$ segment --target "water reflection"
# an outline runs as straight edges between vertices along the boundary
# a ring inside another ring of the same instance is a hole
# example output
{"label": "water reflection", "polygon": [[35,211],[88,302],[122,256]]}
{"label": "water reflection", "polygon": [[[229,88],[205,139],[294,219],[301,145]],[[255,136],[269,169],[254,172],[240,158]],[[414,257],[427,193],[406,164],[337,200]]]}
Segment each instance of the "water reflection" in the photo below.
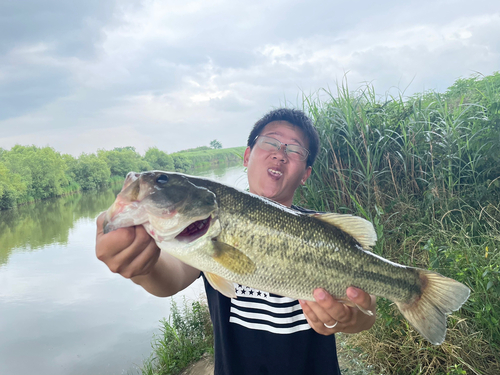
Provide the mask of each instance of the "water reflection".
{"label": "water reflection", "polygon": [[94,219],[99,213],[111,205],[121,186],[115,187],[93,192],[88,192],[81,194],[73,194],[65,197],[50,199],[4,211],[0,211],[0,266],[8,261],[11,252],[16,249],[20,251],[31,251],[52,244],[67,244],[69,232],[73,227],[75,222],[82,218]]}
{"label": "water reflection", "polygon": [[[0,211],[0,374],[20,375],[25,374],[52,375],[81,374],[118,374],[139,373],[135,369],[151,351],[151,340],[153,333],[158,332],[159,320],[169,315],[171,299],[157,298],[147,293],[140,287],[116,274],[111,273],[103,263],[95,258],[95,217],[110,206],[121,186],[115,188],[49,200],[7,211]],[[234,167],[218,171],[202,171],[203,175],[243,189],[247,186],[243,167]],[[203,283],[198,279],[192,286],[175,297],[179,302],[183,295],[190,299],[197,299],[203,290]]]}
{"label": "water reflection", "polygon": [[229,167],[225,166],[220,166],[220,168],[214,169],[210,169],[197,171],[196,175],[212,179],[220,182],[237,188],[241,190],[244,190],[248,188],[248,183],[246,173],[246,169],[240,165],[239,165]]}

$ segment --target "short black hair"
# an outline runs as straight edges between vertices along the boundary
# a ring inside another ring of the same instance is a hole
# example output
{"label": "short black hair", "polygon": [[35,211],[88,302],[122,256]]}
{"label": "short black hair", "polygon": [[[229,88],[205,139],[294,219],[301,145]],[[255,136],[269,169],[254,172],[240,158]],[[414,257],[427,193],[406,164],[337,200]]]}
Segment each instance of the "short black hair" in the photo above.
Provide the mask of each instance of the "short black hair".
{"label": "short black hair", "polygon": [[306,162],[307,166],[312,166],[317,156],[319,148],[319,138],[318,133],[311,120],[303,111],[295,109],[285,108],[281,108],[270,111],[259,120],[255,124],[252,129],[248,138],[247,145],[248,147],[253,148],[256,138],[267,124],[276,121],[285,121],[300,128],[304,134],[309,144],[309,154]]}

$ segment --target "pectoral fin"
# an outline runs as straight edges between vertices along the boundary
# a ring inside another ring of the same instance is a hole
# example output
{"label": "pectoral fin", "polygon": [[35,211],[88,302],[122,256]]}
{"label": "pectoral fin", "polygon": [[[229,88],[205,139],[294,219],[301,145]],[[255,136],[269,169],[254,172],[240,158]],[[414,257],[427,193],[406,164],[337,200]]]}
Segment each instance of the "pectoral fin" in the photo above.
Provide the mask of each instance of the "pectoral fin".
{"label": "pectoral fin", "polygon": [[220,242],[214,239],[212,242],[215,250],[213,257],[213,259],[227,269],[233,272],[241,275],[246,274],[253,273],[256,268],[255,263],[242,252],[236,248],[230,245],[223,242]]}
{"label": "pectoral fin", "polygon": [[211,286],[225,296],[229,298],[236,298],[236,295],[233,283],[219,276],[212,273],[204,272],[205,276],[209,282]]}

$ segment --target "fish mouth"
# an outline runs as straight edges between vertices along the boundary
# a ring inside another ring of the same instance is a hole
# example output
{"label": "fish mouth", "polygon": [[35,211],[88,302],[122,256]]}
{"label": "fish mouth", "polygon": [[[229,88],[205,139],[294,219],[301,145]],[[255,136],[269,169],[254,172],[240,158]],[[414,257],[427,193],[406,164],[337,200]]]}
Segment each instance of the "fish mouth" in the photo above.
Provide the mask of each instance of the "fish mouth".
{"label": "fish mouth", "polygon": [[182,232],[178,234],[175,238],[180,241],[189,243],[201,237],[206,234],[210,226],[211,222],[211,217],[209,216],[208,218],[196,221],[187,226]]}

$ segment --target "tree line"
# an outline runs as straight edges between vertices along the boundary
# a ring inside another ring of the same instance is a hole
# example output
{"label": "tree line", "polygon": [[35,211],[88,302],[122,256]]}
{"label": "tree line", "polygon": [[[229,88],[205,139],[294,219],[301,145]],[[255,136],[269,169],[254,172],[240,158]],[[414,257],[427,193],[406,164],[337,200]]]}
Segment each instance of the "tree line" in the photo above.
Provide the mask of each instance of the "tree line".
{"label": "tree line", "polygon": [[[129,171],[163,170],[168,171],[186,172],[200,165],[209,165],[223,162],[230,163],[240,160],[239,156],[244,148],[217,149],[206,147],[200,147],[188,152],[181,152],[170,154],[151,146],[142,157],[133,147],[118,147],[111,150],[99,150],[94,154],[83,153],[78,157],[57,152],[51,147],[44,147],[17,145],[8,150],[0,148],[0,209],[7,209],[17,205],[66,194],[81,190],[89,190],[103,187],[115,181],[121,181]],[[203,163],[200,162],[200,152],[202,155]]]}

